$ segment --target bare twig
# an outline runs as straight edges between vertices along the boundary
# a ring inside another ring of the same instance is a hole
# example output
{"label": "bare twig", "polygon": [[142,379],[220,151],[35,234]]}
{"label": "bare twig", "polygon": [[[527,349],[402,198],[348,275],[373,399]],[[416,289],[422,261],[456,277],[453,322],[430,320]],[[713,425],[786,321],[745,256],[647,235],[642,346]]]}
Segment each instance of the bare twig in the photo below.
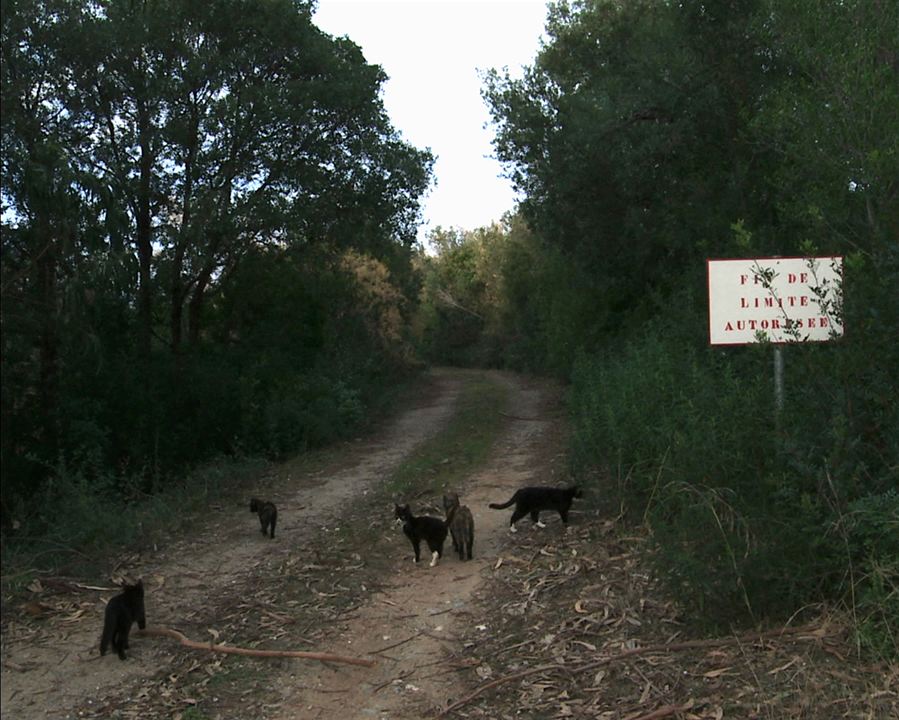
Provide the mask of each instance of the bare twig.
{"label": "bare twig", "polygon": [[808,634],[817,639],[831,634],[826,626],[806,626],[787,628],[761,633],[748,633],[743,635],[705,640],[684,641],[679,643],[659,644],[636,648],[570,668],[557,664],[542,665],[528,670],[498,678],[480,686],[466,696],[447,707],[436,717],[444,717],[454,710],[467,704],[491,688],[535,674],[558,670],[574,675],[585,672],[635,656],[657,652],[674,652],[688,649],[716,647],[763,639],[777,638],[790,635]]}
{"label": "bare twig", "polygon": [[375,694],[385,687],[396,682],[404,679],[408,677],[414,673],[414,669],[402,672],[399,676],[398,676],[389,680],[385,681],[378,685],[373,688],[372,694]]}
{"label": "bare twig", "polygon": [[373,651],[367,654],[371,655],[378,654],[387,650],[397,647],[418,637],[423,633],[418,632],[402,640]]}
{"label": "bare twig", "polygon": [[500,416],[516,420],[525,421],[534,421],[538,422],[548,420],[561,418],[562,414],[550,415],[543,417],[524,417],[511,414],[503,412],[498,412]]}
{"label": "bare twig", "polygon": [[229,654],[258,657],[293,657],[317,660],[324,662],[332,662],[371,667],[376,663],[370,660],[326,653],[284,650],[263,650],[217,645],[192,641],[178,631],[165,627],[139,629],[136,634],[151,636],[166,636],[176,639],[184,646],[194,649]]}
{"label": "bare twig", "polygon": [[693,706],[689,704],[677,706],[673,705],[667,705],[660,707],[650,713],[631,719],[634,720],[658,720],[676,714],[680,712],[684,712]]}

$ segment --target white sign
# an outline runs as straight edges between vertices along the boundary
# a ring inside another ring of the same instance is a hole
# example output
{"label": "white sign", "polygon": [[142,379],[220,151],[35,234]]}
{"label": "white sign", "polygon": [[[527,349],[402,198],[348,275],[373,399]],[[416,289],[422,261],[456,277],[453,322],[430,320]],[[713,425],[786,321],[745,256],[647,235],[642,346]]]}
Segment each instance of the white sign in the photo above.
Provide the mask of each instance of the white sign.
{"label": "white sign", "polygon": [[842,257],[817,257],[813,258],[779,258],[708,260],[709,312],[709,336],[711,345],[732,345],[765,342],[781,343],[830,340],[843,334],[842,313]]}

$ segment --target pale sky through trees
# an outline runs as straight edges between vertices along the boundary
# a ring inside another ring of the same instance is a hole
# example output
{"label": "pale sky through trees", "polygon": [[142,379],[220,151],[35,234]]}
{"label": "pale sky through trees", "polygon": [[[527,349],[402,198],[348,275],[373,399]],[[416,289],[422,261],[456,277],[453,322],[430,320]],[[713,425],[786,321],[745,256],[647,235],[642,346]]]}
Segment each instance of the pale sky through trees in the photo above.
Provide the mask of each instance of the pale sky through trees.
{"label": "pale sky through trees", "polygon": [[381,65],[389,77],[384,90],[384,103],[393,123],[405,140],[420,148],[429,147],[436,157],[434,172],[436,180],[423,204],[423,224],[418,237],[423,240],[428,231],[438,226],[471,229],[490,224],[515,206],[516,198],[509,181],[502,177],[502,167],[493,157],[488,110],[481,97],[481,73],[491,68],[508,68],[514,76],[519,76],[522,66],[531,64],[537,54],[546,16],[546,3],[542,0],[320,0],[313,20],[324,31],[335,36],[347,36],[361,47],[367,61]]}

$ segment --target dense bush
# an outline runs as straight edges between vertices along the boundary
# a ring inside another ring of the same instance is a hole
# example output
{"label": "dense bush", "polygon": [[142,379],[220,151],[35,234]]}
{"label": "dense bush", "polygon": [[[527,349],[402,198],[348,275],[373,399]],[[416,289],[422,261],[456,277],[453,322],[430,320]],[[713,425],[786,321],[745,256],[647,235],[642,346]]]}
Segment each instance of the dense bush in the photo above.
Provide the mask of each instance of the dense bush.
{"label": "dense bush", "polygon": [[[779,615],[826,598],[845,601],[859,619],[865,644],[881,653],[896,651],[895,625],[899,609],[899,427],[895,405],[896,385],[887,368],[899,366],[897,344],[882,334],[852,334],[830,345],[787,347],[787,392],[783,417],[775,417],[771,347],[762,346],[722,350],[703,347],[700,336],[691,344],[664,327],[661,319],[631,339],[602,353],[583,354],[573,368],[570,395],[574,423],[572,461],[579,472],[600,466],[612,481],[600,489],[601,501],[649,523],[656,541],[656,566],[695,617],[721,623]],[[846,314],[849,328],[863,321],[852,310]],[[846,289],[856,286],[850,273]]]}
{"label": "dense bush", "polygon": [[[658,568],[693,616],[718,623],[788,615],[811,602],[841,602],[853,612],[865,644],[879,652],[896,651],[897,568],[895,487],[899,486],[899,242],[896,117],[899,112],[899,5],[856,1],[659,2],[599,0],[550,4],[545,45],[522,75],[488,72],[484,92],[496,125],[495,150],[523,198],[517,215],[498,231],[464,233],[449,251],[438,244],[426,306],[451,286],[462,258],[488,257],[491,262],[466,264],[466,284],[481,319],[452,355],[490,344],[493,362],[546,371],[571,380],[574,472],[612,480],[596,496],[652,526]],[[786,405],[776,417],[770,346],[718,349],[708,347],[706,259],[771,257],[844,256],[842,338],[834,342],[786,346]],[[449,329],[452,317],[437,315],[433,337]]]}
{"label": "dense bush", "polygon": [[[373,399],[412,363],[405,328],[416,285],[411,266],[421,196],[430,182],[431,155],[404,142],[391,124],[380,97],[385,75],[348,39],[331,37],[314,26],[312,3],[275,0],[246,11],[245,2],[229,1],[211,5],[180,0],[137,4],[123,0],[94,3],[18,1],[4,7],[2,26],[2,265],[2,380],[0,454],[3,486],[0,526],[5,550],[21,538],[24,525],[86,548],[110,512],[110,537],[122,538],[118,509],[135,494],[152,498],[179,486],[182,478],[219,455],[279,456],[344,437],[360,423]],[[55,523],[52,513],[72,511]]]}

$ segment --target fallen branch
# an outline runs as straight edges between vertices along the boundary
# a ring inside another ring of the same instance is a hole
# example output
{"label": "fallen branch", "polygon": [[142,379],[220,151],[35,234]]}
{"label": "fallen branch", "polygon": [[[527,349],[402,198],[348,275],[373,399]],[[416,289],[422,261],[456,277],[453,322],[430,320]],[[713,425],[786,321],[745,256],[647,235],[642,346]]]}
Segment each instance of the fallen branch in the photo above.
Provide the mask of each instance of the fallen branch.
{"label": "fallen branch", "polygon": [[375,694],[385,687],[398,681],[400,681],[412,675],[415,671],[413,668],[402,673],[398,676],[389,680],[385,681],[373,688],[372,692],[373,696]]}
{"label": "fallen branch", "polygon": [[691,708],[693,704],[687,704],[678,706],[670,705],[663,706],[647,714],[641,715],[631,719],[634,720],[658,720],[678,713],[685,712]]}
{"label": "fallen branch", "polygon": [[561,670],[562,666],[558,664],[550,664],[532,668],[528,670],[505,676],[498,678],[478,687],[472,693],[450,705],[440,713],[437,717],[443,717],[452,711],[467,704],[472,700],[490,688],[516,680],[524,678],[531,675],[552,670]]}
{"label": "fallen branch", "polygon": [[455,702],[439,713],[437,717],[444,717],[454,710],[467,704],[491,688],[536,674],[555,670],[567,672],[570,676],[582,673],[635,656],[657,652],[672,652],[696,648],[706,648],[782,637],[806,633],[816,640],[830,634],[826,625],[817,627],[807,626],[788,628],[762,633],[748,633],[743,635],[705,640],[694,640],[675,643],[651,645],[633,649],[570,668],[557,664],[542,665],[531,669],[498,678],[480,686],[466,696]]}
{"label": "fallen branch", "polygon": [[347,664],[371,667],[375,665],[375,661],[326,653],[284,650],[264,650],[243,648],[192,641],[178,631],[165,627],[154,627],[136,631],[137,635],[152,636],[166,636],[178,640],[180,644],[193,649],[229,654],[257,657],[292,657]]}
{"label": "fallen branch", "polygon": [[394,643],[381,648],[377,650],[372,651],[367,654],[373,655],[378,654],[390,649],[397,647],[418,637],[423,633],[418,632],[402,640]]}

